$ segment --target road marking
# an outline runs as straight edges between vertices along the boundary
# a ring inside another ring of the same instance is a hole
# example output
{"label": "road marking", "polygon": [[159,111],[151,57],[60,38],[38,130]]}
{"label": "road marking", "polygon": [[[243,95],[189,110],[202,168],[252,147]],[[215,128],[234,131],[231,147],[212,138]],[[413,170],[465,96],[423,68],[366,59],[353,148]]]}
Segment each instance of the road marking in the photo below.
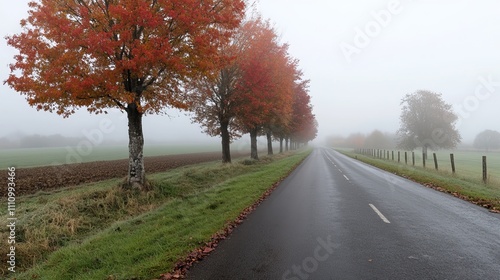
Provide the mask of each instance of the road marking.
{"label": "road marking", "polygon": [[347,181],[350,181],[348,177],[345,175],[343,175]]}
{"label": "road marking", "polygon": [[336,165],[327,155],[326,157],[335,167]]}
{"label": "road marking", "polygon": [[390,224],[390,221],[376,208],[373,204],[369,204],[369,205],[375,212],[385,223]]}
{"label": "road marking", "polygon": [[[328,156],[327,159],[331,162],[333,166],[337,167],[337,166],[334,161],[332,161]],[[340,169],[339,168],[339,170],[340,170]],[[341,170],[341,172],[342,172],[342,171]]]}

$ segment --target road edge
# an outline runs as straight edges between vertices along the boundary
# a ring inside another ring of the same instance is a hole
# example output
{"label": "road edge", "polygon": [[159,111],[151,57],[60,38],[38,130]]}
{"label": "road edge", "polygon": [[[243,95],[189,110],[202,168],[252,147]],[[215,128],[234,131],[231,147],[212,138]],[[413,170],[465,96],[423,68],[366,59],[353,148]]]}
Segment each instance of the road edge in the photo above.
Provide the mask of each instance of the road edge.
{"label": "road edge", "polygon": [[177,262],[172,270],[159,276],[161,277],[154,280],[161,280],[184,279],[189,269],[196,263],[201,261],[212,253],[217,247],[220,241],[227,239],[237,227],[245,221],[248,215],[255,211],[258,207],[263,202],[279,187],[281,183],[293,173],[311,154],[313,149],[309,149],[306,155],[287,172],[287,174],[281,177],[266,190],[256,201],[241,212],[236,219],[226,224],[224,228],[223,228],[213,235],[211,236],[210,241],[206,242],[204,245],[199,247]]}

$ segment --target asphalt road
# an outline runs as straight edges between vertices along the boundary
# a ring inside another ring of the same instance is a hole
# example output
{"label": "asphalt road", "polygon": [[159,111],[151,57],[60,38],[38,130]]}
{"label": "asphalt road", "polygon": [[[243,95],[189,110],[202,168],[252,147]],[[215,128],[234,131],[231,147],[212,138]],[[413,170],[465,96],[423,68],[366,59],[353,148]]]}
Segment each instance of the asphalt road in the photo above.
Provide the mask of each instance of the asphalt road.
{"label": "asphalt road", "polygon": [[327,148],[317,148],[312,153],[241,226],[206,259],[192,267],[186,278],[191,280],[214,279],[281,279],[285,280],[322,279],[500,279],[500,215],[491,213],[472,204],[433,190],[351,159]]}

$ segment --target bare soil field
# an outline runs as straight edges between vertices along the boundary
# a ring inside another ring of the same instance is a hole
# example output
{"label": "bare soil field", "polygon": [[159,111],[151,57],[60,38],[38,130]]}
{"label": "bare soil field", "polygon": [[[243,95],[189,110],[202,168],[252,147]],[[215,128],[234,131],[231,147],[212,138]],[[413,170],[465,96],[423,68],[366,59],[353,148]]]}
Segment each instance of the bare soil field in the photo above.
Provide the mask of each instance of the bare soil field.
{"label": "bare soil field", "polygon": [[[64,165],[16,169],[16,195],[19,196],[35,193],[39,191],[50,191],[55,189],[93,182],[116,178],[125,178],[128,168],[128,158],[123,160],[103,161]],[[154,173],[166,171],[175,168],[183,166],[205,162],[214,161],[221,159],[221,152],[209,152],[207,153],[202,153],[171,155],[150,157],[145,157],[145,168],[147,173]],[[0,196],[5,197],[7,193],[6,188],[1,188]],[[3,183],[2,185],[6,186],[7,173],[2,179]],[[234,153],[233,157],[243,156],[243,154]]]}

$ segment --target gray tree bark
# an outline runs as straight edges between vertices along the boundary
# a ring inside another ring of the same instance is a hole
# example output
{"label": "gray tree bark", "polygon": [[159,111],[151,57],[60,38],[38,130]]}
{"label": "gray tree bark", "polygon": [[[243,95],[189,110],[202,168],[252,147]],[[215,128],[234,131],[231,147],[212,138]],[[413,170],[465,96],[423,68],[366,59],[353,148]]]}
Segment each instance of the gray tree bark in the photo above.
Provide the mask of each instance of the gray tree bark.
{"label": "gray tree bark", "polygon": [[257,142],[257,137],[258,129],[252,129],[251,131],[250,129],[251,147],[251,158],[254,159],[258,160]]}
{"label": "gray tree bark", "polygon": [[146,181],[145,178],[145,172],[143,154],[144,140],[142,126],[142,113],[138,111],[137,105],[134,103],[129,104],[126,110],[128,119],[129,147],[129,166],[127,180],[127,188],[135,188],[144,189]]}
{"label": "gray tree bark", "polygon": [[428,158],[428,149],[427,145],[425,145],[422,147],[422,151],[424,159],[427,160]]}
{"label": "gray tree bark", "polygon": [[230,123],[223,121],[221,123],[221,135],[222,141],[221,139],[222,149],[222,162],[225,163],[231,163],[230,144],[230,136],[228,128]]}
{"label": "gray tree bark", "polygon": [[267,138],[268,155],[273,155],[272,137],[272,136],[271,132],[267,132],[266,136]]}

